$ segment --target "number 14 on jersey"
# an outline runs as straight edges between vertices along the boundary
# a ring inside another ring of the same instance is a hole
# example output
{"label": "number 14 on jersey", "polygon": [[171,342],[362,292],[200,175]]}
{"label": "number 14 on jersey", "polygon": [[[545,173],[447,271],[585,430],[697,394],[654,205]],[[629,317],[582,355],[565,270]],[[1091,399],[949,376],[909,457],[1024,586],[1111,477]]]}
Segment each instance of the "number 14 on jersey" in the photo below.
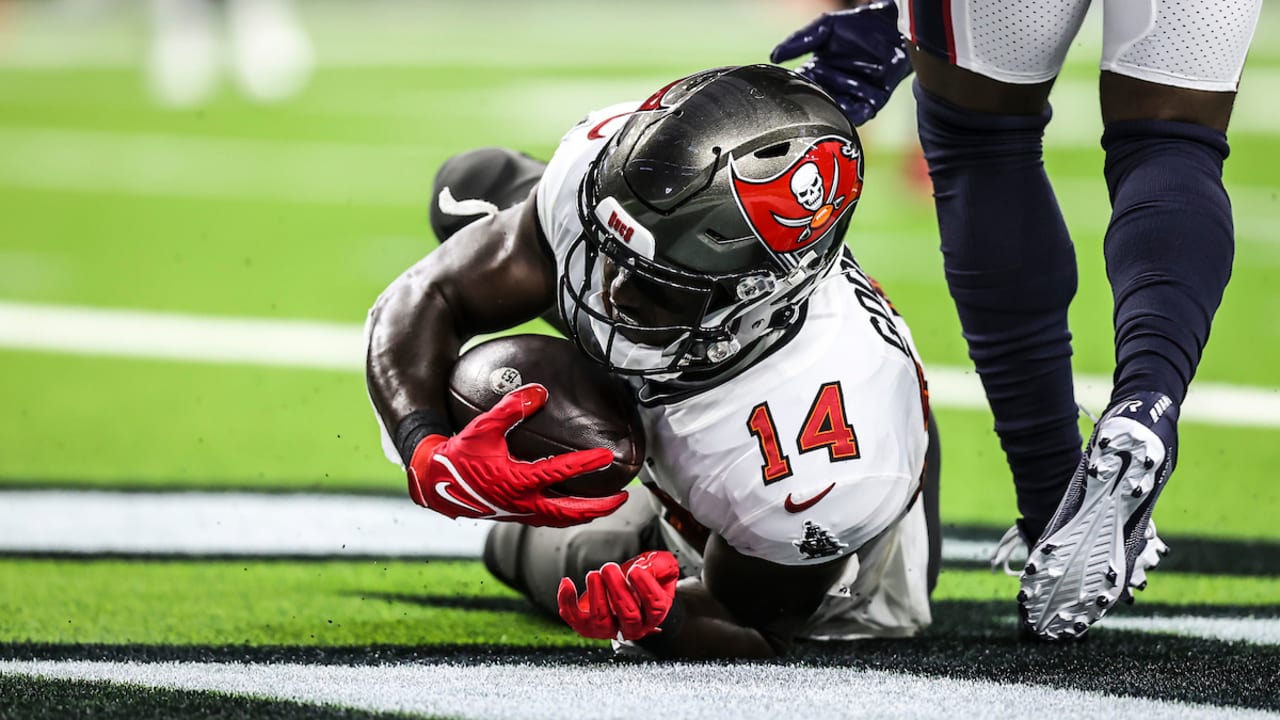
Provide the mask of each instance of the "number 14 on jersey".
{"label": "number 14 on jersey", "polygon": [[[826,448],[830,462],[857,459],[860,455],[855,430],[846,420],[845,403],[839,381],[823,384],[818,391],[796,438],[795,446],[800,454]],[[747,422],[748,429],[757,440],[763,457],[762,474],[765,485],[785,479],[792,474],[791,461],[781,446],[779,432],[767,402],[763,402],[754,407]]]}

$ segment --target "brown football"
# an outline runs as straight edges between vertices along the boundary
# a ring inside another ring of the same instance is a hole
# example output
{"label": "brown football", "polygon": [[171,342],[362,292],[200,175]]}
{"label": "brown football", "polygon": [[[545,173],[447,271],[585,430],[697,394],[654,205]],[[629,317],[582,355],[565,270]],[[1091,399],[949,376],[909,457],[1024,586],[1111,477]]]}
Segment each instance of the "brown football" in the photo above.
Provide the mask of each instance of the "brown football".
{"label": "brown football", "polygon": [[530,461],[581,449],[604,447],[614,452],[614,461],[608,467],[567,480],[552,487],[558,493],[586,497],[603,497],[617,492],[637,475],[645,456],[645,438],[633,398],[626,384],[580,354],[572,342],[554,337],[530,334],[501,337],[477,345],[461,355],[449,381],[449,409],[456,432],[480,413],[494,406],[506,393],[526,383],[540,383],[549,390],[546,406],[516,426],[506,437],[512,457]]}

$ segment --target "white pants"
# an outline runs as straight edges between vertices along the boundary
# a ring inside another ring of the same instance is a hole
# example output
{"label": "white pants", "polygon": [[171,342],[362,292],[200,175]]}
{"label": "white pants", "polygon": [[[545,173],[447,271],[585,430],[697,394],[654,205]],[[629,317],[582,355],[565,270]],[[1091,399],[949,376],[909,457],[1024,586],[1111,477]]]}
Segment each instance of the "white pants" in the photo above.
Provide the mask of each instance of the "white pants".
{"label": "white pants", "polygon": [[[1236,91],[1263,0],[1104,0],[1102,70],[1163,85],[1206,91]],[[963,68],[1005,83],[1032,84],[1048,81],[1058,75],[1069,47],[1077,34],[1092,0],[899,0],[899,28],[908,41]]]}

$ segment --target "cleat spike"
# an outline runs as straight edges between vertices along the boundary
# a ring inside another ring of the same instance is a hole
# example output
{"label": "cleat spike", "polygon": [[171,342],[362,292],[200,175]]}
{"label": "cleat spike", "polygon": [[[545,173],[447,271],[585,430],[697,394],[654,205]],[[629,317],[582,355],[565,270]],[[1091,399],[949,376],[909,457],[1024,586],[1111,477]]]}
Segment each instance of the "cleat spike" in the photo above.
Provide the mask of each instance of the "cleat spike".
{"label": "cleat spike", "polygon": [[1043,555],[1050,555],[1053,551],[1057,549],[1056,545],[1046,543],[1042,546],[1041,546],[1040,550]]}
{"label": "cleat spike", "polygon": [[1035,565],[1031,563],[1027,563],[1024,568],[1024,573],[1029,576],[1034,574],[1038,571]]}
{"label": "cleat spike", "polygon": [[1126,594],[1123,598],[1124,602],[1128,605],[1132,606],[1135,602],[1135,597],[1131,594]]}
{"label": "cleat spike", "polygon": [[1091,464],[1086,471],[1089,476],[1094,478],[1098,477],[1099,472],[1098,468],[1096,464]]}
{"label": "cleat spike", "polygon": [[1109,583],[1114,586],[1116,584],[1118,576],[1116,572],[1113,568],[1109,568],[1105,576]]}
{"label": "cleat spike", "polygon": [[1149,457],[1144,460],[1143,466],[1144,464],[1144,469],[1150,470],[1155,464],[1152,458]]}
{"label": "cleat spike", "polygon": [[1029,599],[1029,595],[1024,588],[1018,592],[1016,599],[1020,603],[1024,603]]}
{"label": "cleat spike", "polygon": [[1100,448],[1105,449],[1109,446],[1111,441],[1110,438],[1104,437],[1099,440],[1098,445]]}
{"label": "cleat spike", "polygon": [[1074,631],[1077,633],[1081,633],[1085,632],[1088,628],[1088,624],[1082,621],[1076,621],[1073,626]]}
{"label": "cleat spike", "polygon": [[1111,600],[1107,596],[1103,595],[1099,595],[1096,599],[1095,603],[1098,607],[1105,608],[1111,604]]}
{"label": "cleat spike", "polygon": [[1131,496],[1135,498],[1139,498],[1143,496],[1144,492],[1143,488],[1137,487],[1132,491]]}
{"label": "cleat spike", "polygon": [[1171,553],[1171,549],[1167,546],[1164,546],[1157,549],[1157,553],[1162,557],[1167,557]]}
{"label": "cleat spike", "polygon": [[1143,591],[1146,589],[1147,585],[1147,581],[1143,580],[1143,581],[1135,587],[1139,591]]}

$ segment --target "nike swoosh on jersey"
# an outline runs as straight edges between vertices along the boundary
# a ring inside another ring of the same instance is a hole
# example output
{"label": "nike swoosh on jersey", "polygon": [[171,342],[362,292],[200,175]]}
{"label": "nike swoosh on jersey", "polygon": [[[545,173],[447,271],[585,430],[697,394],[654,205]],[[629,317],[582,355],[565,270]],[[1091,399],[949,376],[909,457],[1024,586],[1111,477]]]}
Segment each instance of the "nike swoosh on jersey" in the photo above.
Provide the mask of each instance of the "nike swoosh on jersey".
{"label": "nike swoosh on jersey", "polygon": [[833,482],[816,495],[809,499],[798,503],[794,501],[790,492],[785,499],[784,504],[785,510],[790,513],[799,513],[812,507],[820,501],[835,487],[835,483]]}

